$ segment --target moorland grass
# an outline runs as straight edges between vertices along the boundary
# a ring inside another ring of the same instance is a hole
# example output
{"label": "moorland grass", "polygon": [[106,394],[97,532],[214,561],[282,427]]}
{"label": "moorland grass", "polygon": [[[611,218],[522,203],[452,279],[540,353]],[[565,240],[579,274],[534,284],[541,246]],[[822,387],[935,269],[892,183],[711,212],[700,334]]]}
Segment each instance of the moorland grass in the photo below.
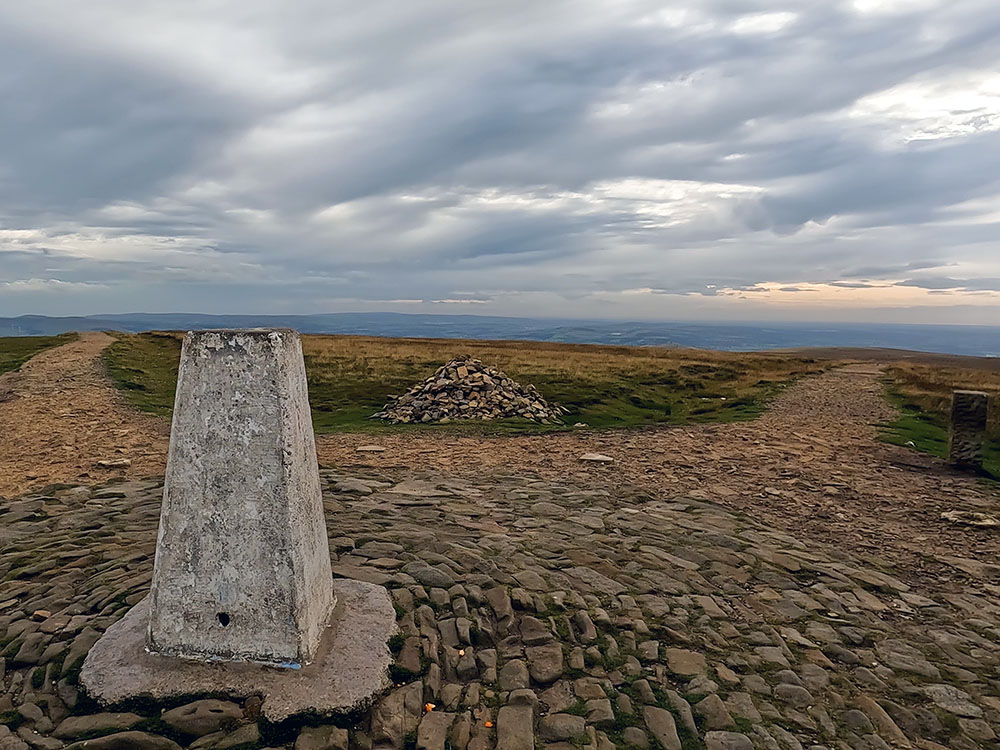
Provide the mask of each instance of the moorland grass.
{"label": "moorland grass", "polygon": [[[830,364],[790,355],[728,353],[681,349],[599,346],[539,342],[436,339],[396,339],[372,337],[311,335],[302,337],[315,428],[320,432],[438,429],[507,432],[541,431],[567,428],[538,425],[522,420],[504,420],[487,424],[453,423],[445,426],[385,425],[369,418],[394,396],[402,393],[453,357],[469,355],[499,368],[520,382],[534,384],[545,397],[571,409],[564,419],[567,426],[580,422],[596,428],[743,420],[755,417],[784,385],[802,376],[822,371]],[[167,416],[172,408],[181,335],[173,333],[120,334],[105,356],[110,374],[132,404],[142,410]]]}
{"label": "moorland grass", "polygon": [[74,333],[67,333],[62,335],[52,336],[0,337],[0,374],[18,369],[29,359],[44,350],[74,341],[78,335]]}
{"label": "moorland grass", "polygon": [[154,332],[142,334],[113,333],[117,340],[104,351],[103,360],[110,376],[119,389],[123,390],[127,400],[139,410],[167,417],[171,416],[177,377],[181,340],[179,334]]}
{"label": "moorland grass", "polygon": [[886,384],[889,398],[900,410],[900,417],[885,427],[882,439],[901,446],[911,441],[916,449],[943,458],[947,456],[948,436],[952,390],[967,389],[984,391],[990,394],[987,441],[984,459],[984,472],[995,479],[1000,479],[1000,369],[986,366],[993,363],[985,361],[983,367],[910,363],[899,363],[888,368]]}

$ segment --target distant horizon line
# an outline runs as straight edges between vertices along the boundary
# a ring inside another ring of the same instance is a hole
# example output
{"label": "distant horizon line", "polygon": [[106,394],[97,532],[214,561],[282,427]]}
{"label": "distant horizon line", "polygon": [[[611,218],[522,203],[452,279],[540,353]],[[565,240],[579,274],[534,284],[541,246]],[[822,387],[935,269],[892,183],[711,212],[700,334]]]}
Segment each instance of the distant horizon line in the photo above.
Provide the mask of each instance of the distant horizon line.
{"label": "distant horizon line", "polygon": [[587,318],[548,316],[530,316],[464,313],[381,311],[346,311],[303,313],[218,313],[173,311],[169,312],[145,312],[133,311],[122,313],[106,313],[63,315],[49,315],[38,313],[27,313],[10,316],[0,316],[0,320],[16,320],[28,318],[42,318],[52,320],[79,318],[94,320],[138,316],[166,316],[270,318],[311,318],[327,316],[368,315],[386,315],[415,318],[419,317],[464,318],[623,324],[677,324],[755,326],[779,325],[800,326],[808,325],[961,328],[1000,328],[1000,324],[978,323],[884,323],[872,321],[818,320],[774,320],[666,318]]}

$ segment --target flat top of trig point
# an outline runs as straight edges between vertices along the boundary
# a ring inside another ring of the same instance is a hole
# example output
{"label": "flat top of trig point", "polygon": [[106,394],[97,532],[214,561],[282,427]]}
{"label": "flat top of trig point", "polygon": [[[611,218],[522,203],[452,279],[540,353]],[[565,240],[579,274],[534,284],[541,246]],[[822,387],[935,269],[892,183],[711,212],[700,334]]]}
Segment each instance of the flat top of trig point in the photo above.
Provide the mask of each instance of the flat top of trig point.
{"label": "flat top of trig point", "polygon": [[188,335],[222,334],[229,335],[237,335],[266,336],[274,333],[298,335],[298,331],[294,329],[285,327],[276,327],[274,328],[231,328],[209,329],[202,329],[188,330]]}
{"label": "flat top of trig point", "polygon": [[296,348],[300,339],[299,333],[292,328],[244,328],[242,329],[212,329],[188,331],[184,338],[187,346],[197,349],[228,350],[234,347],[240,349],[247,347],[274,349]]}

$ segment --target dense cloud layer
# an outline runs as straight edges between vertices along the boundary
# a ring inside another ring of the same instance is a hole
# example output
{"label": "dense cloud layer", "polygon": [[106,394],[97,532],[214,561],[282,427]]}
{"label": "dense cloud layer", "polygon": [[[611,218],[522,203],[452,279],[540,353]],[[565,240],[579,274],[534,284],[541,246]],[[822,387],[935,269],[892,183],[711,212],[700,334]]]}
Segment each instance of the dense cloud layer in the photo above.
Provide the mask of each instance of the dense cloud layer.
{"label": "dense cloud layer", "polygon": [[303,312],[353,309],[640,318],[806,318],[1000,323],[1000,6],[991,0],[707,1],[667,4],[659,0],[340,2],[326,0],[171,2],[34,0],[0,7],[0,279],[0,314],[183,310],[211,312]]}

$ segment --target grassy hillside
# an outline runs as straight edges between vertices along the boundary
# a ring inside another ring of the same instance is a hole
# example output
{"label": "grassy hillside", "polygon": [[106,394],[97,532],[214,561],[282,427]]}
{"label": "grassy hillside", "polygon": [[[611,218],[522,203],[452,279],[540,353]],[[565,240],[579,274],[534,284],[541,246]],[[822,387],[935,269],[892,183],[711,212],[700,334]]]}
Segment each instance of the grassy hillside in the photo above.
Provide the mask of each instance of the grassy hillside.
{"label": "grassy hillside", "polygon": [[[368,420],[370,415],[454,356],[468,354],[503,370],[522,383],[533,383],[546,398],[571,408],[565,423],[583,422],[592,427],[602,427],[739,420],[754,417],[785,382],[827,367],[807,358],[785,355],[719,353],[691,350],[577,345],[533,342],[403,339],[322,335],[302,337],[315,426],[319,432],[365,430],[448,429],[539,431],[547,428],[516,420],[480,425],[417,426],[413,425],[388,426]],[[167,416],[172,408],[180,341],[178,333],[123,334],[105,355],[111,375],[133,404],[143,410]]]}
{"label": "grassy hillside", "polygon": [[124,390],[127,400],[139,410],[167,417],[172,413],[174,392],[176,385],[181,339],[178,334],[166,333],[128,334],[114,333],[117,339],[104,353],[105,364],[112,379],[120,389]]}
{"label": "grassy hillside", "polygon": [[899,363],[887,369],[889,397],[901,408],[901,418],[889,426],[884,436],[888,442],[903,445],[911,440],[919,450],[942,457],[946,457],[952,391],[958,389],[980,390],[990,394],[990,411],[988,421],[988,442],[984,468],[995,478],[1000,479],[1000,369],[997,362],[985,360],[978,366],[973,366],[974,360],[964,363],[932,364],[914,363]]}
{"label": "grassy hillside", "polygon": [[77,338],[75,332],[56,336],[6,337],[0,337],[0,374],[18,369],[29,359],[43,350],[67,343]]}

